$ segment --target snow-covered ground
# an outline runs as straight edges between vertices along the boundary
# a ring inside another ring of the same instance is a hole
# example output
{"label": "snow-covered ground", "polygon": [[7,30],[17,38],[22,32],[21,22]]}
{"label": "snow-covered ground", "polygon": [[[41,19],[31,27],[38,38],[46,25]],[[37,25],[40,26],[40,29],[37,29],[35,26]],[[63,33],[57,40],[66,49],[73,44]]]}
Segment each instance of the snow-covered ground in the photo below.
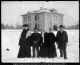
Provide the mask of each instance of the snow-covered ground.
{"label": "snow-covered ground", "polygon": [[[1,59],[3,63],[7,62],[7,63],[11,62],[10,63],[22,62],[20,63],[29,62],[47,62],[60,63],[65,62],[63,63],[68,62],[66,63],[71,62],[69,63],[74,62],[79,62],[79,30],[66,30],[68,34],[69,41],[67,47],[67,55],[68,59],[65,60],[63,57],[61,59],[59,56],[59,51],[56,47],[57,51],[57,55],[58,55],[56,58],[50,58],[52,59],[46,58],[17,58],[18,53],[19,49],[18,42],[19,42],[19,38],[21,33],[21,30],[1,30]],[[9,48],[11,50],[8,51],[5,49]],[[55,32],[54,32],[55,34],[57,33]],[[57,48],[57,45],[56,46]]]}

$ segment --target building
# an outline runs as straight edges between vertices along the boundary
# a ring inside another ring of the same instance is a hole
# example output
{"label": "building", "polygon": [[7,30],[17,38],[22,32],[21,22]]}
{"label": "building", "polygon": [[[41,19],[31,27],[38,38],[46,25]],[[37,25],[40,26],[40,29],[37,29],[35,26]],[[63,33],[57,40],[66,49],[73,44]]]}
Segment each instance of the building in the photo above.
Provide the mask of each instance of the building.
{"label": "building", "polygon": [[31,12],[27,12],[26,14],[22,15],[22,20],[23,24],[29,24],[32,31],[36,25],[39,29],[39,30],[43,30],[48,31],[50,27],[51,28],[53,29],[54,25],[59,26],[61,24],[63,24],[63,14],[60,14],[56,11],[58,10],[53,9],[49,10],[51,9],[42,8],[41,6],[40,10],[35,11]]}

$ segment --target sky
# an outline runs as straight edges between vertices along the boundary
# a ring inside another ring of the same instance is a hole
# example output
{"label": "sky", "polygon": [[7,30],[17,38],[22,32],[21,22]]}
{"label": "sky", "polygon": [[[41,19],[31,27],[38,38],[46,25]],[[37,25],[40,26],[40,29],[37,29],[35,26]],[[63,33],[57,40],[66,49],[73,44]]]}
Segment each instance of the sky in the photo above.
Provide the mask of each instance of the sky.
{"label": "sky", "polygon": [[17,24],[22,24],[22,19],[21,15],[22,15],[28,12],[29,11],[39,10],[41,6],[42,7],[49,9],[53,9],[52,8],[56,9],[59,13],[64,14],[63,22],[65,26],[69,26],[74,25],[78,23],[79,23],[79,2],[77,1],[47,1],[49,2],[43,1],[2,1],[1,4],[1,23],[7,24],[15,26]]}

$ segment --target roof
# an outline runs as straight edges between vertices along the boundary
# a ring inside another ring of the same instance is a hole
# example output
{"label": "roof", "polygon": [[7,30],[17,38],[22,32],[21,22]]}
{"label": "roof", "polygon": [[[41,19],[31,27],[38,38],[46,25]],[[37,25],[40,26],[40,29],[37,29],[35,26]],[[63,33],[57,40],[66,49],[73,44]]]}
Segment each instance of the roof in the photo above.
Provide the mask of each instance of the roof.
{"label": "roof", "polygon": [[55,13],[59,15],[63,15],[59,13],[58,14],[57,10],[53,9],[49,9],[43,8],[45,9],[42,9],[34,11],[30,11],[25,14],[21,15],[22,16],[29,14],[36,14],[44,12],[49,13]]}

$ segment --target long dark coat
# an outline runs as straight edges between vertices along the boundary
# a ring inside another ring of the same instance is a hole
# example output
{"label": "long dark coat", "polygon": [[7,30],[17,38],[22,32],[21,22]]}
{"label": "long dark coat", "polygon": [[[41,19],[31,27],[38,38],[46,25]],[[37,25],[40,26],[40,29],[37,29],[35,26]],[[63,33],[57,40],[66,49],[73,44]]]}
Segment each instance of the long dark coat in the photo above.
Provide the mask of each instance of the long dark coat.
{"label": "long dark coat", "polygon": [[26,35],[29,29],[27,30],[24,29],[21,34],[21,37],[19,41],[20,49],[19,48],[18,58],[30,57],[31,56],[30,53],[31,55],[30,44],[28,40],[30,38],[29,36],[26,40]]}
{"label": "long dark coat", "polygon": [[53,58],[51,57],[56,57],[57,55],[55,44],[55,37],[54,33],[50,32],[48,34],[48,42],[46,43],[49,43],[48,49],[49,47],[48,52],[48,57]]}
{"label": "long dark coat", "polygon": [[47,40],[48,42],[47,32],[45,32],[44,35],[44,42],[40,48],[40,51],[39,56],[42,57],[48,57],[48,47]]}
{"label": "long dark coat", "polygon": [[44,33],[44,42],[41,48],[40,52],[40,56],[43,57],[47,57],[51,58],[52,57],[56,57],[57,55],[55,45],[55,35],[52,33]]}
{"label": "long dark coat", "polygon": [[66,44],[68,41],[68,36],[66,31],[63,31],[62,33],[59,31],[58,30],[56,37],[56,41],[58,45],[58,48],[61,49],[66,48]]}

